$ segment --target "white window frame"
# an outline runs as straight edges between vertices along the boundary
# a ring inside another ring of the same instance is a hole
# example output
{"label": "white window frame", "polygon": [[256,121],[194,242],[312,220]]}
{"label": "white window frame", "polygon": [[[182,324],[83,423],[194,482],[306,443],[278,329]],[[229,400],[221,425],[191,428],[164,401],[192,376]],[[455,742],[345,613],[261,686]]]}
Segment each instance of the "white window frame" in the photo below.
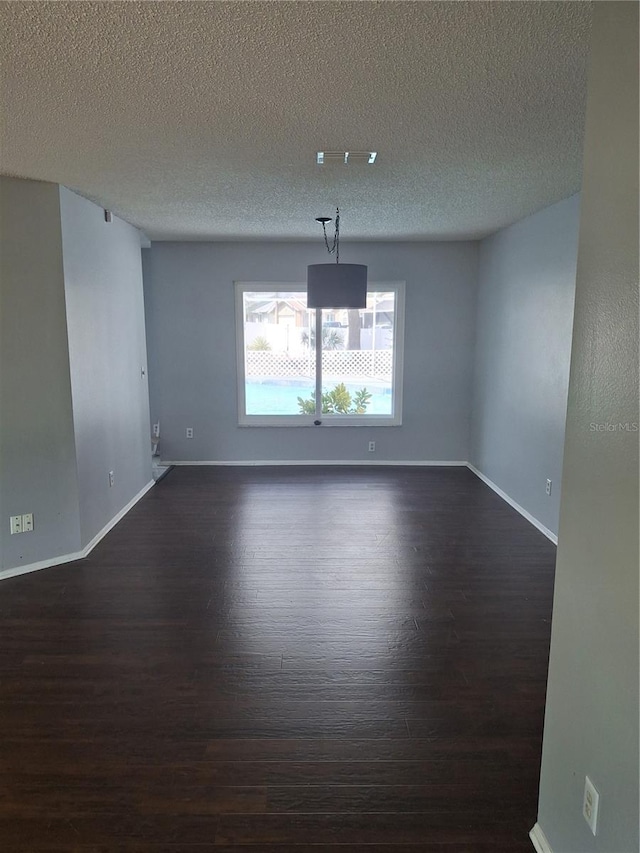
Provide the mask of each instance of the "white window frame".
{"label": "white window frame", "polygon": [[[306,292],[306,284],[298,282],[251,282],[235,281],[237,374],[238,426],[275,427],[361,427],[400,426],[402,422],[403,362],[405,333],[405,282],[369,282],[369,289],[373,291],[391,291],[395,293],[395,306],[393,356],[393,415],[309,415],[305,414],[285,415],[246,415],[244,337],[244,313],[243,296],[245,292],[276,291],[289,291]],[[316,399],[321,407],[321,396],[318,392],[322,349],[318,348],[316,352]],[[321,311],[316,312],[316,340],[321,340]],[[316,419],[321,421],[320,425],[315,424]]]}

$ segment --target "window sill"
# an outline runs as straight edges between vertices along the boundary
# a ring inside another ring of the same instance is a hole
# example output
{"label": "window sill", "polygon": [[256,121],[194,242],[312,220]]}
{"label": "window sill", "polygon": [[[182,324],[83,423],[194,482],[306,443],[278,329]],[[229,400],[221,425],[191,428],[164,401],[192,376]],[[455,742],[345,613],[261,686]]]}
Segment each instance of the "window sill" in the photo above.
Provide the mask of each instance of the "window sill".
{"label": "window sill", "polygon": [[326,416],[322,419],[320,424],[315,424],[314,419],[310,420],[306,418],[274,416],[254,416],[241,418],[238,423],[238,427],[301,427],[319,429],[326,427],[332,428],[341,427],[351,428],[356,427],[396,427],[402,425],[402,419],[391,416],[370,416],[365,419],[357,416]]}

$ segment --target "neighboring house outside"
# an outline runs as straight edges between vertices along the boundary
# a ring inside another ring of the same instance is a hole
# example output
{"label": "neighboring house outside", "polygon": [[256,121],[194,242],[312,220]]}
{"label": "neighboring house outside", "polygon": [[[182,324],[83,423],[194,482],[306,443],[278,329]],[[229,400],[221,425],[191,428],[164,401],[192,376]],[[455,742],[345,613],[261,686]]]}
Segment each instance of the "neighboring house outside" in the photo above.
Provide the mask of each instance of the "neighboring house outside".
{"label": "neighboring house outside", "polygon": [[252,304],[247,311],[246,321],[249,322],[288,325],[303,328],[308,326],[308,321],[306,305],[297,299],[278,298]]}

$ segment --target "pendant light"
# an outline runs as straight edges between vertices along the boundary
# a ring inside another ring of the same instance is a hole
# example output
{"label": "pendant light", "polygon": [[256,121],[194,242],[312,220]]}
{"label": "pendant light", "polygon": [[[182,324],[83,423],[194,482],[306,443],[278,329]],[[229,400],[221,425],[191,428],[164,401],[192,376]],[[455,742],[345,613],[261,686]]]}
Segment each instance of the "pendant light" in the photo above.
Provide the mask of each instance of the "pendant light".
{"label": "pendant light", "polygon": [[309,309],[348,308],[366,308],[367,280],[367,266],[359,264],[340,264],[339,257],[340,219],[339,209],[336,209],[335,228],[333,243],[330,247],[326,232],[326,223],[331,221],[331,217],[317,217],[316,220],[322,224],[325,243],[328,252],[336,256],[336,264],[315,264],[307,266],[307,305]]}

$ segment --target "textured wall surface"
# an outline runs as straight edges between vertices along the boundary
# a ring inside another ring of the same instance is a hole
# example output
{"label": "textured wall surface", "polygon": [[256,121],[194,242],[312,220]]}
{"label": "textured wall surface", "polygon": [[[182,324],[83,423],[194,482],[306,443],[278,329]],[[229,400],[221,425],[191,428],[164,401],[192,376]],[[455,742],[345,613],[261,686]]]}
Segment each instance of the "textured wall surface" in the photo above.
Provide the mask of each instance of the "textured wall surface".
{"label": "textured wall surface", "polygon": [[[80,546],[78,499],[66,323],[58,188],[55,184],[0,178],[0,521],[1,569],[17,567],[77,551]],[[9,515],[34,513],[34,529],[31,533],[9,535]]]}
{"label": "textured wall surface", "polygon": [[[403,425],[399,427],[359,428],[239,428],[237,421],[236,347],[233,281],[306,281],[306,265],[327,259],[323,247],[315,244],[187,244],[154,243],[150,250],[143,251],[152,419],[161,421],[161,455],[168,460],[372,460],[367,448],[368,439],[376,439],[375,460],[466,460],[468,449],[477,262],[477,244],[459,243],[443,244],[352,244],[343,248],[342,260],[369,265],[369,282],[406,280],[406,298]],[[194,427],[194,440],[185,440],[185,427]]]}
{"label": "textured wall surface", "polygon": [[[479,266],[477,332],[470,462],[551,531],[557,535],[574,298],[580,197],[574,195],[482,241]],[[553,481],[551,496],[544,491],[547,477]]]}
{"label": "textured wall surface", "polygon": [[[61,186],[60,195],[66,304],[81,521],[82,545],[86,545],[151,479],[151,458],[147,378],[140,373],[146,366],[146,350],[140,242],[137,230],[115,217],[111,223],[105,223],[103,210]],[[108,471],[114,471],[114,487],[109,486]]]}
{"label": "textured wall surface", "polygon": [[[2,168],[16,175],[57,181],[110,208],[157,239],[300,239],[319,235],[314,217],[343,207],[345,234],[362,239],[439,239],[483,236],[577,191],[580,185],[586,67],[591,10],[589,3],[401,2],[341,2],[73,2],[0,4],[0,60],[3,72]],[[378,150],[376,166],[315,166],[316,150]]]}
{"label": "textured wall surface", "polygon": [[[575,311],[554,606],[538,821],[555,853],[636,853],[638,849],[638,720],[639,716],[638,589],[638,434],[617,425],[638,424],[638,4],[610,2],[597,4],[587,114],[584,187],[582,196]],[[588,773],[600,794],[598,835],[594,838],[580,812],[585,778]]]}

